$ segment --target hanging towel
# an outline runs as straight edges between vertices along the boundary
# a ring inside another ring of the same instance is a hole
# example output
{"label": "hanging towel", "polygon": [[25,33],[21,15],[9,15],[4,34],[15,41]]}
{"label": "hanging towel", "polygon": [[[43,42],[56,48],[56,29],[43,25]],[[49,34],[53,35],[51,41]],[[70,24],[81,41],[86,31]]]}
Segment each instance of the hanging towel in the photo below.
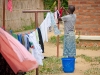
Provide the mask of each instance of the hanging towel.
{"label": "hanging towel", "polygon": [[11,13],[12,9],[12,0],[8,0],[7,8]]}

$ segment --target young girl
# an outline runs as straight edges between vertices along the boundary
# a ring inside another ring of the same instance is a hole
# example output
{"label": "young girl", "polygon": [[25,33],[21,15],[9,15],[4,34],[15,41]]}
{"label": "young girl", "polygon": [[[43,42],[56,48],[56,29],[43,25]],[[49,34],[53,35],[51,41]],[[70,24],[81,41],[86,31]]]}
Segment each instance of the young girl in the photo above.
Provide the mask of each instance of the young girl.
{"label": "young girl", "polygon": [[68,7],[68,11],[64,10],[66,14],[66,15],[60,18],[64,23],[64,43],[63,56],[66,57],[75,57],[76,55],[76,49],[75,38],[74,27],[76,20],[76,15],[74,14],[75,8],[73,5],[69,5]]}

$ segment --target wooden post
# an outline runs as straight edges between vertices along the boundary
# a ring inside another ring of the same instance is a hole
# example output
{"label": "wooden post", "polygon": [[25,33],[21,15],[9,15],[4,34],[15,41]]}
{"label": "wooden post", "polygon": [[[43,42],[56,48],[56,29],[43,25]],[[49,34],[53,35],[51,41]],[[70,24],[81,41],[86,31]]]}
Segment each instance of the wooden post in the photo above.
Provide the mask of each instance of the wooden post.
{"label": "wooden post", "polygon": [[[59,57],[59,34],[57,37],[57,57]],[[58,0],[58,11],[60,8],[60,0]],[[59,20],[58,22],[58,30],[59,28]]]}
{"label": "wooden post", "polygon": [[3,27],[5,31],[5,0],[3,0]]}
{"label": "wooden post", "polygon": [[35,12],[35,28],[39,27],[38,26],[38,12]]}
{"label": "wooden post", "polygon": [[[50,10],[26,10],[22,12],[25,13],[35,13],[35,28],[39,27],[38,26],[38,12],[50,12]],[[38,70],[39,72],[39,68],[37,68],[36,71],[36,75],[39,75]]]}

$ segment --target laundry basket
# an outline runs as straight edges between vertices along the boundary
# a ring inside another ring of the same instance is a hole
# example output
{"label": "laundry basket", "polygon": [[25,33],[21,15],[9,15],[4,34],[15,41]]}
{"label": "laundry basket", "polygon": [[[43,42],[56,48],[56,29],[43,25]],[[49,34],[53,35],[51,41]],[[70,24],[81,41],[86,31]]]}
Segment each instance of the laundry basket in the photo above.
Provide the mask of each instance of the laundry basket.
{"label": "laundry basket", "polygon": [[72,58],[62,58],[62,68],[65,73],[73,73],[75,68],[75,58],[74,57]]}

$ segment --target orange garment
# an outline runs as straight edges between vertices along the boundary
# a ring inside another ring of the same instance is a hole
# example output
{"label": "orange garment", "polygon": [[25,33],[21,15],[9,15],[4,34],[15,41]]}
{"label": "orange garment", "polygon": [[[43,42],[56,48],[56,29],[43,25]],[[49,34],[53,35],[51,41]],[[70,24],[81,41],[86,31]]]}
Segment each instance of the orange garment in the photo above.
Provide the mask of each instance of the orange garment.
{"label": "orange garment", "polygon": [[24,46],[9,34],[7,32],[0,28],[0,52],[7,62],[13,71],[16,73],[19,71],[21,71],[26,72],[34,69],[38,67],[38,64],[35,58],[28,52]]}

